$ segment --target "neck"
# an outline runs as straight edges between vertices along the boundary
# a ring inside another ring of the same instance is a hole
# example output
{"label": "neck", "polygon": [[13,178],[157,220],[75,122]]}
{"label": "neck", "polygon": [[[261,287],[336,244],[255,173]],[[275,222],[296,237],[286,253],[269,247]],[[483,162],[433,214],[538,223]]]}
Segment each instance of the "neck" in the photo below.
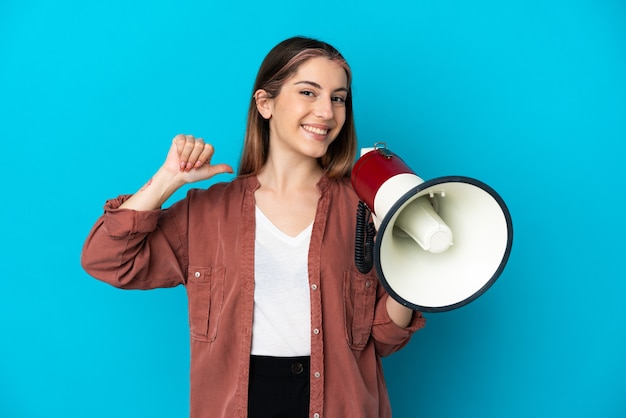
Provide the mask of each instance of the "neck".
{"label": "neck", "polygon": [[296,190],[315,188],[323,174],[323,170],[315,159],[309,159],[297,162],[282,161],[278,163],[269,157],[267,162],[259,172],[257,177],[262,187],[272,189],[279,193],[290,192]]}

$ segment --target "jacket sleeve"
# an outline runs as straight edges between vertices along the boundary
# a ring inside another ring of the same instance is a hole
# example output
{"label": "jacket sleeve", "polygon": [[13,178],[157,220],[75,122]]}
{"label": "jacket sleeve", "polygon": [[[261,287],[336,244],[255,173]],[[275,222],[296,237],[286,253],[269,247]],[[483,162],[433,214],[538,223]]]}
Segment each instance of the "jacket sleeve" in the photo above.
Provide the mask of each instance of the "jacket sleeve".
{"label": "jacket sleeve", "polygon": [[180,226],[181,222],[176,220],[168,210],[140,211],[118,208],[130,195],[124,195],[106,202],[103,215],[98,219],[92,228],[83,246],[81,257],[81,263],[86,272],[98,279],[119,288],[132,289],[148,289],[164,287],[172,287],[183,283],[186,260],[186,241],[184,231]]}
{"label": "jacket sleeve", "polygon": [[425,326],[425,319],[421,312],[414,311],[411,321],[406,328],[401,328],[392,321],[387,311],[386,302],[389,296],[383,289],[383,294],[379,297],[375,307],[374,320],[372,331],[372,337],[378,354],[382,356],[387,356],[401,349],[407,344],[414,333]]}

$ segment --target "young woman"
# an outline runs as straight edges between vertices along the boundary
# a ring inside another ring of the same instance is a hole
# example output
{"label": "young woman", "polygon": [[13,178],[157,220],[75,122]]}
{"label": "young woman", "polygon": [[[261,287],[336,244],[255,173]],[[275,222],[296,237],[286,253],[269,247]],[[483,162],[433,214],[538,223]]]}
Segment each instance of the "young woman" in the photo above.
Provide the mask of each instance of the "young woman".
{"label": "young woman", "polygon": [[338,51],[329,44],[308,38],[296,37],[285,40],[272,49],[262,63],[253,90],[242,157],[237,178],[230,182],[216,184],[205,190],[191,189],[185,198],[166,209],[159,208],[181,186],[233,170],[228,164],[212,164],[213,146],[190,135],[176,135],[163,165],[139,192],[110,200],[87,238],[82,255],[83,267],[94,277],[124,289],[145,289],[185,285],[188,297],[191,340],[191,417],[390,417],[391,411],[380,358],[401,348],[425,322],[421,315],[398,304],[386,294],[374,274],[360,274],[354,266],[354,228],[358,199],[348,180],[357,149],[351,98],[351,69]]}

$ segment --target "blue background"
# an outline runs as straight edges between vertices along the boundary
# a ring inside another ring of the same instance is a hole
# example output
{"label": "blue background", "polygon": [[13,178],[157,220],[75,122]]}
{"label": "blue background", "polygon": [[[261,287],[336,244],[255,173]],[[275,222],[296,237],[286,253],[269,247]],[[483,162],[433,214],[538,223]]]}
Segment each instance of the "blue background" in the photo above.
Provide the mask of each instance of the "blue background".
{"label": "blue background", "polygon": [[502,276],[481,299],[453,312],[427,315],[428,324],[405,349],[384,361],[395,417],[626,417],[626,276],[624,272],[624,142],[626,138],[626,4],[619,0],[403,1],[238,2],[117,0],[103,2],[73,1],[1,0],[0,5],[0,121],[2,193],[0,224],[3,242],[0,288],[0,417],[185,417],[188,413],[188,338],[185,294],[182,288],[145,292],[116,290],[87,276],[78,264],[82,243],[106,199],[141,187],[163,161],[173,135],[182,132],[204,137],[216,145],[216,161],[237,165],[252,82],[262,58],[276,42],[297,34],[319,37],[339,47],[353,67],[355,114],[361,146],[383,140],[425,179],[448,175],[475,176],[495,188],[506,201],[514,220],[515,234],[512,256]]}

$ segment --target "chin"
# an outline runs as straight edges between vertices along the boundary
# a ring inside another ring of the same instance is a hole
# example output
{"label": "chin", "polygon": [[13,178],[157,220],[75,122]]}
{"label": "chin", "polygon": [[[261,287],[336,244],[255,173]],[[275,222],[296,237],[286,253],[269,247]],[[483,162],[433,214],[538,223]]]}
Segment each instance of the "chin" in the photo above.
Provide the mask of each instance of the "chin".
{"label": "chin", "polygon": [[327,144],[320,145],[322,144],[319,145],[314,147],[309,148],[306,153],[308,155],[313,158],[320,158],[327,154],[328,146]]}

